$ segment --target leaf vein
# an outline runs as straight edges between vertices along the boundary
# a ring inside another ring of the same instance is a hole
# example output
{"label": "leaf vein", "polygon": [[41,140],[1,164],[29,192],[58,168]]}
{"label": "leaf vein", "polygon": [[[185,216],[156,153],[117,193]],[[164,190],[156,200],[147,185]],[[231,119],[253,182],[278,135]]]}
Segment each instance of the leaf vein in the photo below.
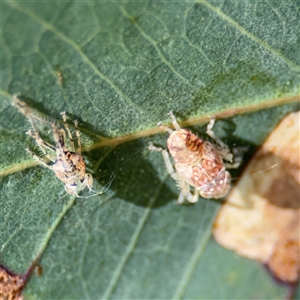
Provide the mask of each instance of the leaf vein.
{"label": "leaf vein", "polygon": [[[177,285],[177,290],[176,288],[174,295],[173,293],[172,299],[182,299],[183,297],[189,282],[197,266],[198,262],[202,256],[204,249],[211,237],[212,227],[215,217],[215,216],[211,218],[211,222],[208,224],[206,229],[204,233],[196,246],[196,247],[184,271],[182,276]],[[216,210],[215,215],[217,212],[218,208],[216,208]]]}
{"label": "leaf vein", "polygon": [[114,272],[112,276],[109,284],[101,299],[108,299],[112,294],[118,282],[123,270],[125,267],[130,257],[133,253],[140,236],[152,210],[152,208],[156,201],[158,197],[160,191],[165,181],[169,174],[166,174],[160,183],[153,197],[149,200],[148,205],[145,210],[137,225],[136,229],[133,234],[126,250]]}
{"label": "leaf vein", "polygon": [[299,66],[292,61],[286,57],[279,51],[275,49],[269,45],[264,41],[248,31],[235,21],[224,13],[218,8],[217,8],[206,1],[204,0],[196,0],[200,3],[208,8],[214,12],[220,17],[225,20],[233,26],[244,35],[251,39],[258,44],[262,46],[270,52],[274,54],[278,57],[282,59],[287,64],[291,67],[299,71],[300,71],[300,66]]}
{"label": "leaf vein", "polygon": [[[186,84],[191,87],[193,87],[193,85],[184,77],[178,72],[166,58],[163,54],[162,52],[157,45],[157,43],[148,35],[147,35],[137,23],[134,23],[134,25],[139,31],[144,38],[154,47],[158,54],[158,55],[163,63],[179,78]],[[123,14],[126,18],[130,18],[130,16],[127,12],[123,7],[119,6],[119,7]]]}
{"label": "leaf vein", "polygon": [[71,39],[56,29],[54,26],[40,18],[31,11],[23,7],[21,7],[15,2],[9,2],[8,4],[12,6],[13,8],[17,9],[21,12],[26,14],[48,30],[55,34],[68,44],[73,47],[74,50],[82,57],[83,61],[89,65],[92,69],[99,77],[110,85],[116,92],[120,96],[120,100],[125,99],[128,104],[136,109],[141,113],[144,111],[130,99],[127,95],[122,92],[118,86],[114,84],[112,80],[102,73],[96,66],[82,50],[80,46],[79,46]]}

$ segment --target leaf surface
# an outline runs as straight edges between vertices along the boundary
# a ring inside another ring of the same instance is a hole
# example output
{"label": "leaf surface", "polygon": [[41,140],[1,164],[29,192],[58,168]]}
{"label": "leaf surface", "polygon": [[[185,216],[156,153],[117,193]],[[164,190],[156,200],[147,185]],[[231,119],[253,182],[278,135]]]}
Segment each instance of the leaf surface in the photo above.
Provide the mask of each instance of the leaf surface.
{"label": "leaf surface", "polygon": [[[211,237],[211,225],[222,202],[201,199],[196,205],[175,206],[178,191],[173,180],[169,178],[159,153],[151,153],[146,149],[150,141],[165,147],[167,133],[158,134],[157,122],[170,123],[167,113],[172,110],[179,120],[191,125],[206,122],[210,115],[235,117],[217,122],[215,131],[228,145],[249,146],[248,157],[287,112],[298,108],[299,96],[300,71],[299,38],[299,3],[295,1],[276,2],[208,1],[191,3],[155,2],[124,2],[111,3],[75,2],[6,2],[2,4],[2,48],[1,153],[1,251],[3,263],[15,272],[24,273],[36,257],[41,254],[42,277],[32,276],[24,292],[27,299],[71,299],[112,298],[143,299],[198,298],[209,299],[260,298],[269,299],[284,298],[286,289],[274,283],[262,266],[254,262],[241,258],[217,245]],[[83,199],[64,196],[63,183],[49,170],[38,166],[24,150],[28,147],[36,149],[34,143],[25,133],[29,128],[28,121],[11,105],[12,94],[21,94],[30,106],[53,120],[60,121],[60,112],[66,110],[71,119],[79,119],[87,164],[95,180],[94,189],[100,190],[113,172],[116,177],[110,188],[104,195]],[[199,133],[206,130],[195,125],[192,130]],[[238,115],[242,111],[259,110],[255,113]],[[276,106],[266,111],[261,108]]]}

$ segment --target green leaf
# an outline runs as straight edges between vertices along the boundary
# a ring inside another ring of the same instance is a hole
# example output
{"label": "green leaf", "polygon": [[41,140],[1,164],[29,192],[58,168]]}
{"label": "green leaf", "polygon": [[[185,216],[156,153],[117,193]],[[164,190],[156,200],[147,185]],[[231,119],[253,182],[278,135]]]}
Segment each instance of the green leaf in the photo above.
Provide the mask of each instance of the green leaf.
{"label": "green leaf", "polygon": [[[24,291],[26,299],[110,299],[195,298],[208,299],[261,298],[265,299],[284,298],[287,290],[275,283],[260,264],[240,257],[218,246],[211,237],[211,226],[222,201],[200,199],[195,205],[175,206],[178,191],[174,182],[167,174],[161,155],[146,150],[150,141],[165,147],[166,133],[158,134],[157,122],[170,123],[167,113],[171,110],[186,125],[205,123],[210,115],[227,118],[216,123],[216,133],[230,145],[249,146],[247,157],[259,146],[282,117],[290,111],[298,109],[300,75],[299,31],[299,1],[260,1],[138,2],[18,2],[2,3],[1,140],[1,210],[1,258],[4,265],[17,272],[24,273],[39,255],[43,273],[39,278],[33,274]],[[117,176],[106,194],[85,199],[65,196],[63,184],[50,170],[38,166],[23,149],[28,148],[35,149],[34,141],[24,134],[30,127],[24,116],[11,106],[12,94],[21,94],[31,107],[53,120],[60,121],[60,111],[67,111],[70,118],[79,120],[85,152],[84,156],[95,180],[94,189],[100,190],[108,181],[112,172]],[[199,133],[206,129],[195,126],[191,129]],[[254,109],[256,113],[240,114]]]}

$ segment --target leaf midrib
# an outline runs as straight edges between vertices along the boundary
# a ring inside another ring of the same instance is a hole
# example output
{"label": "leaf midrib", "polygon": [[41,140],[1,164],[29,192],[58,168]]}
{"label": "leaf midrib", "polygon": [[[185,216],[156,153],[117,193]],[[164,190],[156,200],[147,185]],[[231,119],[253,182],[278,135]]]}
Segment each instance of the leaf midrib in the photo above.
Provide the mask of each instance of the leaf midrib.
{"label": "leaf midrib", "polygon": [[[268,100],[254,105],[250,105],[245,107],[240,107],[229,109],[213,114],[217,119],[228,118],[237,115],[252,112],[277,106],[291,103],[295,103],[300,101],[300,95],[285,97],[281,98]],[[161,133],[165,131],[156,126],[142,131],[111,138],[100,138],[103,139],[99,142],[82,148],[82,152],[89,152],[98,149],[106,147],[115,147],[134,140],[150,136]],[[27,160],[17,164],[12,164],[8,166],[0,172],[0,177],[4,177],[29,168],[39,165],[38,161]],[[182,127],[186,127],[196,125],[207,123],[210,117],[211,116],[196,116],[179,123]],[[90,132],[87,130],[83,130],[87,134],[94,134],[94,132]],[[172,127],[171,123],[165,125]]]}

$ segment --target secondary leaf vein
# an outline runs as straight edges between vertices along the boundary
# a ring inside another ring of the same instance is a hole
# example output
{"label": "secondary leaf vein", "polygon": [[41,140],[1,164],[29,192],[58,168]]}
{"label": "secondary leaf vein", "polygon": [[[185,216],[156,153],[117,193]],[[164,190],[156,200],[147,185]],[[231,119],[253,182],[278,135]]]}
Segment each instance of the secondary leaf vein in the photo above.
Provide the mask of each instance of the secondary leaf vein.
{"label": "secondary leaf vein", "polygon": [[[208,224],[206,229],[204,233],[198,243],[187,265],[186,269],[185,269],[181,278],[177,285],[177,288],[175,292],[172,297],[172,299],[182,299],[184,295],[184,293],[198,263],[199,259],[200,259],[205,248],[211,236],[212,227],[215,217],[212,217],[210,223]],[[217,211],[218,207],[217,209],[216,207],[216,213]]]}
{"label": "secondary leaf vein", "polygon": [[[144,38],[154,47],[163,63],[168,66],[169,69],[179,78],[186,84],[191,87],[193,87],[193,85],[184,77],[178,72],[166,58],[163,54],[162,52],[157,45],[157,44],[150,36],[146,34],[140,26],[136,23],[134,23],[134,25],[139,31]],[[123,7],[119,6],[120,9],[125,17],[130,18],[130,16],[127,12]]]}
{"label": "secondary leaf vein", "polygon": [[289,59],[282,54],[282,53],[277,50],[273,48],[264,41],[248,31],[231,18],[224,13],[218,8],[217,8],[206,1],[204,0],[196,0],[200,3],[208,8],[214,12],[220,17],[225,20],[232,25],[244,35],[248,37],[258,44],[262,46],[270,52],[276,55],[276,56],[280,58],[284,61],[291,67],[299,71],[300,71],[300,66],[299,66]]}
{"label": "secondary leaf vein", "polygon": [[112,294],[116,286],[124,268],[126,267],[127,262],[132,254],[140,236],[148,218],[149,218],[152,208],[154,204],[158,197],[160,191],[168,175],[165,175],[152,198],[149,200],[148,205],[144,211],[144,212],[137,225],[137,227],[133,234],[131,239],[126,250],[114,272],[110,281],[109,285],[101,299],[108,299]]}
{"label": "secondary leaf vein", "polygon": [[82,57],[83,61],[87,63],[92,69],[100,78],[108,83],[116,92],[121,98],[121,100],[124,99],[128,102],[127,103],[136,109],[141,113],[143,113],[143,110],[137,105],[125,94],[121,91],[119,87],[114,84],[112,80],[103,74],[95,65],[75,42],[60,32],[53,26],[49,23],[43,20],[36,15],[31,11],[25,8],[26,7],[21,7],[15,2],[9,2],[8,4],[12,6],[13,8],[17,9],[21,12],[26,14],[37,22],[48,30],[54,33],[64,41],[75,49],[78,54]]}

